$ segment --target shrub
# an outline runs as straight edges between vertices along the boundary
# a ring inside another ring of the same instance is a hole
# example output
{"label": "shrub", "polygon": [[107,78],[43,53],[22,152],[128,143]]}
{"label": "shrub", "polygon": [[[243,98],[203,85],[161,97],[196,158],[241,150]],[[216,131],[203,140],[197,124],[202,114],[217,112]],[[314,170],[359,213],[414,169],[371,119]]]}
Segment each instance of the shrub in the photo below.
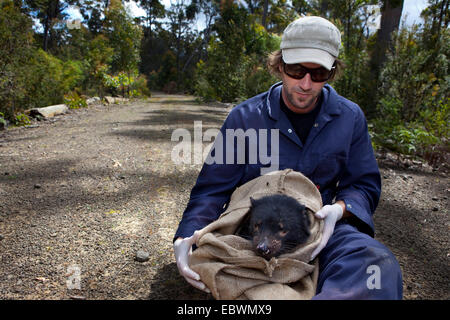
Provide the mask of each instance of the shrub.
{"label": "shrub", "polygon": [[120,87],[120,84],[118,76],[112,76],[105,73],[103,73],[102,76],[102,83],[103,85],[108,91],[114,95],[116,95],[117,94]]}
{"label": "shrub", "polygon": [[381,81],[380,96],[393,98],[401,103],[399,110],[399,117],[407,122],[415,120],[419,117],[421,112],[428,109],[435,110],[441,100],[449,97],[450,81],[448,74],[449,63],[448,58],[450,51],[450,31],[444,29],[442,32],[440,45],[432,49],[427,49],[423,42],[423,38],[426,31],[419,29],[416,25],[410,29],[404,28],[397,34],[393,38],[395,46],[388,55],[387,62],[381,73]]}
{"label": "shrub", "polygon": [[137,77],[135,77],[133,82],[131,83],[130,88],[130,97],[150,97],[151,93],[148,87],[147,80],[147,79],[144,75],[140,75]]}
{"label": "shrub", "polygon": [[118,75],[112,76],[107,74],[103,74],[103,84],[114,96],[120,93],[124,96],[133,97],[149,96],[151,95],[147,85],[147,81],[145,76],[128,75],[124,72],[120,72]]}
{"label": "shrub", "polygon": [[0,128],[3,128],[7,126],[7,122],[6,122],[4,113],[0,112]]}
{"label": "shrub", "polygon": [[244,94],[247,97],[251,97],[261,93],[268,90],[269,87],[279,80],[268,72],[267,68],[266,68],[260,64],[249,63],[246,69],[249,70],[245,79],[244,82],[245,87]]}
{"label": "shrub", "polygon": [[448,139],[450,136],[450,125],[449,127],[450,119],[450,98],[442,98],[438,103],[435,110],[429,109],[425,109],[420,113],[420,117],[423,121],[425,127],[437,137],[441,139]]}
{"label": "shrub", "polygon": [[379,129],[374,132],[372,130],[372,139],[376,147],[383,147],[403,154],[420,156],[421,157],[425,157],[426,153],[434,147],[440,140],[418,123],[400,124],[392,126],[390,120],[383,120],[379,119],[374,121],[374,127]]}
{"label": "shrub", "polygon": [[83,79],[83,74],[81,62],[75,61],[70,61],[65,62],[40,49],[35,51],[29,63],[26,80],[26,94],[22,102],[29,107],[42,107],[50,105],[62,103],[64,100],[64,94],[73,90],[76,86],[80,85]]}
{"label": "shrub", "polygon": [[67,92],[81,85],[85,78],[83,67],[83,63],[80,61],[69,60],[65,62],[63,62],[62,68],[62,81],[61,85],[63,92]]}
{"label": "shrub", "polygon": [[14,125],[19,126],[23,126],[31,124],[31,121],[28,116],[22,113],[20,113],[16,115],[14,121]]}
{"label": "shrub", "polygon": [[0,111],[3,115],[1,119],[13,121],[16,112],[23,110],[27,107],[23,99],[28,95],[27,90],[27,84],[29,77],[30,58],[33,52],[33,38],[32,19],[25,14],[21,12],[19,4],[15,1],[10,0],[0,1]]}
{"label": "shrub", "polygon": [[87,107],[87,103],[85,99],[79,96],[77,92],[74,91],[64,95],[64,102],[70,109],[74,109],[83,108]]}
{"label": "shrub", "polygon": [[450,46],[450,30],[441,30],[440,38],[436,38],[435,47],[429,49],[426,44],[429,30],[415,26],[409,29],[404,28],[393,36],[394,45],[387,57],[387,61],[381,73],[380,99],[377,106],[378,118],[374,122],[374,141],[377,145],[406,154],[415,155],[428,159],[430,163],[445,158],[449,150],[449,129],[450,111],[449,105],[450,79],[448,75]]}
{"label": "shrub", "polygon": [[29,104],[36,107],[41,107],[61,103],[65,92],[62,84],[63,74],[63,63],[62,61],[40,49],[35,52],[35,53],[32,59],[30,69],[31,69],[29,81],[27,87],[29,94],[28,96]]}
{"label": "shrub", "polygon": [[[208,60],[198,62],[195,78],[195,93],[206,100],[216,100],[226,102],[232,102],[245,99],[265,91],[278,79],[272,76],[265,67],[267,54],[279,48],[280,39],[278,36],[268,33],[262,26],[243,17],[241,17],[243,21],[238,22],[246,26],[242,31],[237,22],[231,21],[221,26],[219,34],[222,34],[223,40],[212,36],[208,49]],[[230,36],[230,34],[239,33],[239,36]]]}

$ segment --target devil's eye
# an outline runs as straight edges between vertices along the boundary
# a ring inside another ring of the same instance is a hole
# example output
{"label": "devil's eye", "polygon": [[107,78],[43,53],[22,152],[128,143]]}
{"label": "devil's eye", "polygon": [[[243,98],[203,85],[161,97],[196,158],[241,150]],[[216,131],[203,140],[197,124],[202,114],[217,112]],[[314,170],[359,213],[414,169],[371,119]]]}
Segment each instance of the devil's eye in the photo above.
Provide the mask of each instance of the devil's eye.
{"label": "devil's eye", "polygon": [[285,235],[289,232],[288,231],[284,229],[284,225],[281,223],[278,224],[279,230],[278,234],[282,237],[287,236]]}
{"label": "devil's eye", "polygon": [[287,235],[288,231],[286,230],[281,230],[277,233],[282,237],[283,237]]}

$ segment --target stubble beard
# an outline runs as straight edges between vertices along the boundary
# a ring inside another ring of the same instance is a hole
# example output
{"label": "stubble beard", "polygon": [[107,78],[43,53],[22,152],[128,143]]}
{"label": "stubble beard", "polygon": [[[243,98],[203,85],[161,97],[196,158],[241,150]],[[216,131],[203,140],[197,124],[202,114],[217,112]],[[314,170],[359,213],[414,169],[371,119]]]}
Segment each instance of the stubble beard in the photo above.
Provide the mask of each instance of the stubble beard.
{"label": "stubble beard", "polygon": [[[293,90],[291,91],[283,87],[283,91],[286,105],[293,111],[299,113],[305,113],[309,112],[314,109],[317,102],[318,98],[320,92],[318,93],[312,91],[306,92]],[[300,97],[297,92],[308,94],[309,96],[305,98]]]}

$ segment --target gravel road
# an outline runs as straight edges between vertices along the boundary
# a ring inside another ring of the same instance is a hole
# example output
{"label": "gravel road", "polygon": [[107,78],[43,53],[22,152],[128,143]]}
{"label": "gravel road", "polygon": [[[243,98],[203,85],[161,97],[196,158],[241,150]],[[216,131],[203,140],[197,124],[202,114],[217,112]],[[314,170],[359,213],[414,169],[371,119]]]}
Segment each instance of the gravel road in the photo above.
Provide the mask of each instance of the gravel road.
{"label": "gravel road", "polygon": [[[192,96],[155,94],[152,98],[119,105],[94,105],[86,109],[72,110],[67,114],[23,128],[13,128],[0,132],[0,299],[212,299],[210,296],[190,287],[178,274],[172,250],[172,239],[201,165],[196,163],[175,165],[171,159],[171,151],[178,142],[171,140],[173,130],[180,128],[187,129],[194,138],[194,121],[201,121],[202,130],[220,127],[231,107],[219,104],[198,104]],[[406,169],[388,156],[379,156],[383,180],[383,195],[375,216],[377,238],[391,249],[397,257],[403,270],[405,299],[449,299],[450,260],[449,237],[450,222],[448,209],[449,205],[450,187],[448,175],[436,172],[418,162]]]}

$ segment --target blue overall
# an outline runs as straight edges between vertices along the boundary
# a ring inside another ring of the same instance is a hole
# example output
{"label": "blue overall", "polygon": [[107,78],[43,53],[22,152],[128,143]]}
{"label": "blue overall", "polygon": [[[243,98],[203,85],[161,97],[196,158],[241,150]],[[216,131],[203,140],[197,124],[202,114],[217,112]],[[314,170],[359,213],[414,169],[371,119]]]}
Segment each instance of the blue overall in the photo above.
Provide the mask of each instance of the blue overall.
{"label": "blue overall", "polygon": [[320,268],[316,299],[402,299],[402,278],[399,264],[389,249],[374,239],[374,227],[372,216],[377,206],[381,191],[381,179],[368,132],[366,119],[359,106],[337,94],[327,83],[322,90],[322,105],[315,122],[304,144],[300,141],[287,117],[280,109],[281,83],[277,83],[266,92],[249,99],[232,109],[224,123],[205,163],[191,192],[190,199],[174,238],[191,236],[195,230],[199,230],[218,218],[225,210],[232,193],[236,188],[264,173],[261,169],[270,171],[290,168],[307,176],[319,189],[324,205],[340,200],[345,202],[347,211],[352,213],[354,217],[339,220],[328,243],[319,255]]}

